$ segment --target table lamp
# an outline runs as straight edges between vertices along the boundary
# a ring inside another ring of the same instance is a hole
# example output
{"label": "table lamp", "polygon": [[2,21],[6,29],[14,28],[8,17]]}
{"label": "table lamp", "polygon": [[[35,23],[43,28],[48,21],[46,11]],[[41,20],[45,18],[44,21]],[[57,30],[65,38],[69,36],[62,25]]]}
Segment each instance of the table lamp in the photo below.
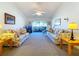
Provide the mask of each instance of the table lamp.
{"label": "table lamp", "polygon": [[74,22],[70,22],[72,23],[69,23],[68,28],[72,30],[71,32],[71,36],[70,40],[74,40],[73,31],[74,30],[78,29],[78,24]]}

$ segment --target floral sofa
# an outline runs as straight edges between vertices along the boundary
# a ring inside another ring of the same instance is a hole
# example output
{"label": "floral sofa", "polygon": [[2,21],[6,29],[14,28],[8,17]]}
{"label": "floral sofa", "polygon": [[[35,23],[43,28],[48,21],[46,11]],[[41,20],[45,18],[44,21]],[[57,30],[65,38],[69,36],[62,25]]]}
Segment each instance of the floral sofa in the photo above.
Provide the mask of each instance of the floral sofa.
{"label": "floral sofa", "polygon": [[[1,35],[2,34],[6,33],[7,35],[7,33],[14,34],[13,38],[14,37],[15,38],[11,39],[13,42],[13,46],[20,46],[24,41],[25,43],[25,39],[26,41],[29,37],[29,32],[28,34],[25,28],[22,28],[16,31],[11,29],[10,29],[2,31]],[[8,44],[9,43],[5,42],[4,46],[8,46]],[[5,36],[3,35],[0,37],[3,38]]]}

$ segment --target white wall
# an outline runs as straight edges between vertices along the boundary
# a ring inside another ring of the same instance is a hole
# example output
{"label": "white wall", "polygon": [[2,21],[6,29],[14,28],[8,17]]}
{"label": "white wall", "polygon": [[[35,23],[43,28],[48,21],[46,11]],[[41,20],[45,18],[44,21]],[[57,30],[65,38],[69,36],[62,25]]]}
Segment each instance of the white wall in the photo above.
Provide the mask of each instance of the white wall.
{"label": "white wall", "polygon": [[30,18],[30,17],[26,19],[29,19],[25,21],[27,22],[38,21],[43,21],[41,20],[45,21],[50,22],[51,19],[47,18],[42,18],[38,17],[37,19],[37,17],[33,18]]}
{"label": "white wall", "polygon": [[[64,2],[66,3],[62,3],[61,7],[59,8],[54,17],[53,20],[58,17],[59,18],[61,18],[61,28],[66,29],[68,28],[68,23],[70,22],[74,21],[74,22],[78,23],[79,26],[79,3],[77,2]],[[68,17],[69,19],[69,21],[68,22],[65,20],[63,19],[65,18]]]}
{"label": "white wall", "polygon": [[25,25],[25,21],[23,20],[26,20],[24,16],[16,6],[11,3],[2,3],[1,1],[0,6],[0,23],[4,23],[4,14],[5,12],[15,16],[16,17],[15,24],[16,25],[4,24],[3,28],[6,29],[10,29],[10,28],[14,29],[18,29],[24,26]]}

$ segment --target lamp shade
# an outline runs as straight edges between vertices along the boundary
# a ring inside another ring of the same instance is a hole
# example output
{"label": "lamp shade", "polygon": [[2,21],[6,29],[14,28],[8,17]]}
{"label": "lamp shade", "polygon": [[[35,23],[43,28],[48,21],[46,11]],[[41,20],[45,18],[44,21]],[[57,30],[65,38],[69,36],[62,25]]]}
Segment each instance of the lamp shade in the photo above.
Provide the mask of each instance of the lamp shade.
{"label": "lamp shade", "polygon": [[72,23],[69,23],[68,28],[71,29],[78,29],[78,24],[74,22],[70,22]]}

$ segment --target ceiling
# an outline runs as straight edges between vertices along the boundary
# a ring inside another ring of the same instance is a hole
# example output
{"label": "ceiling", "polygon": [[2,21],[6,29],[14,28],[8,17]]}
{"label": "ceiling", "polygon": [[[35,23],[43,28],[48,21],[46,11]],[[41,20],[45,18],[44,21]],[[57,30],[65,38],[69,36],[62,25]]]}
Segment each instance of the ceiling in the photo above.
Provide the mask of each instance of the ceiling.
{"label": "ceiling", "polygon": [[[15,4],[17,7],[17,9],[18,7],[20,11],[24,13],[22,14],[24,14],[26,18],[33,18],[36,19],[34,18],[47,19],[52,19],[53,17],[53,16],[58,9],[61,4],[60,2],[15,2]],[[45,14],[44,12],[42,16],[33,15],[35,12],[35,10],[41,10],[45,12]]]}

